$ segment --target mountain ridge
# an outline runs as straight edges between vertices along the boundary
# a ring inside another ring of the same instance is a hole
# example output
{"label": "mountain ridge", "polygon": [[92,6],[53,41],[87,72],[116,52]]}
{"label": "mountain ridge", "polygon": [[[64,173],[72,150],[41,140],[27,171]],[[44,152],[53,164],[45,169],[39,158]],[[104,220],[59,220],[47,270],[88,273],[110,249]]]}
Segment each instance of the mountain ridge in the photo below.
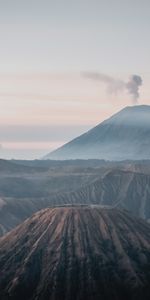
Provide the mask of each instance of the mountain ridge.
{"label": "mountain ridge", "polygon": [[[81,175],[81,169],[76,169],[74,175],[69,171],[68,175],[61,176],[61,169],[58,169],[59,176],[51,179],[44,185],[40,185],[39,179],[35,184],[25,184],[26,180],[20,181],[16,184],[15,183],[13,189],[11,186],[10,195],[17,191],[17,186],[19,188],[18,193],[14,197],[6,195],[2,196],[2,189],[1,185],[0,210],[0,236],[6,233],[29,217],[38,210],[54,206],[80,204],[84,205],[89,204],[106,205],[110,205],[110,207],[117,207],[126,209],[134,215],[146,219],[149,223],[150,219],[150,165],[133,165],[128,164],[118,168],[113,167],[105,168],[88,169],[82,170],[83,174],[78,178],[79,174]],[[39,194],[38,190],[34,190],[34,185],[41,189],[41,194]],[[8,179],[5,185],[7,193],[9,181]],[[33,193],[29,195],[28,190],[33,189]],[[49,187],[49,191],[45,189]]]}

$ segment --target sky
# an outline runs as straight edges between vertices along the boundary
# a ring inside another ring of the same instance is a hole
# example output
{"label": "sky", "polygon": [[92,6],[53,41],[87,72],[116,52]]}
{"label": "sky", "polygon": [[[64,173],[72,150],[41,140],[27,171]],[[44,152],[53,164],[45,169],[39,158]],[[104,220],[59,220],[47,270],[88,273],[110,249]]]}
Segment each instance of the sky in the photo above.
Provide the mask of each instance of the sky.
{"label": "sky", "polygon": [[[150,0],[75,0],[52,0],[0,0],[0,125],[0,158],[21,158],[26,159],[39,158],[78,135],[88,130],[124,107],[128,105],[133,105],[133,97],[126,88],[118,88],[118,82],[126,86],[132,75],[136,74],[142,78],[142,84],[139,88],[138,104],[150,104],[150,61],[149,57],[150,49],[149,29],[150,25]],[[98,78],[111,78],[111,83],[107,81]],[[97,78],[92,74],[99,74]]]}

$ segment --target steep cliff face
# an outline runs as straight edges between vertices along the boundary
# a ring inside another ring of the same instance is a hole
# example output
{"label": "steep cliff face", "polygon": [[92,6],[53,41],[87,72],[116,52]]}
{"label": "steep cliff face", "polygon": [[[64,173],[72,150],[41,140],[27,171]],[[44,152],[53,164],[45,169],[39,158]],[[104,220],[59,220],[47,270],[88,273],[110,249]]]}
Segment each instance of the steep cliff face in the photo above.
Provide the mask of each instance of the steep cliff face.
{"label": "steep cliff face", "polygon": [[0,268],[1,272],[0,283],[0,299],[31,300],[97,300],[101,299],[104,300],[149,299],[150,293],[150,226],[145,222],[139,219],[134,219],[124,211],[113,209],[101,209],[92,205],[91,207],[71,207],[49,208],[38,212],[4,237],[0,239]]}

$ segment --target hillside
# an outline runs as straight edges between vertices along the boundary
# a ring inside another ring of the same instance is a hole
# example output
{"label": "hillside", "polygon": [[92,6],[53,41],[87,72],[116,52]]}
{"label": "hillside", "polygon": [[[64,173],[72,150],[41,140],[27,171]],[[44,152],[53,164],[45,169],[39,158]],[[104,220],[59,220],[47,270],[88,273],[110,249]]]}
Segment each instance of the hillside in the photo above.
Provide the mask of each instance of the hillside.
{"label": "hillside", "polygon": [[45,159],[58,159],[62,160],[69,159],[96,159],[115,160],[115,161],[131,159],[131,160],[140,159],[150,159],[150,151],[149,153],[150,145],[150,106],[146,105],[140,105],[125,108],[107,120],[106,120],[84,134],[78,137],[56,150],[46,155]]}
{"label": "hillside", "polygon": [[147,161],[146,165],[143,163],[129,163],[112,167],[108,165],[96,168],[90,168],[76,167],[69,166],[63,169],[59,168],[57,170],[49,169],[48,173],[37,173],[34,177],[27,174],[17,177],[16,176],[10,177],[7,176],[1,177],[0,184],[0,236],[4,234],[19,224],[38,210],[55,205],[90,204],[108,205],[112,207],[117,207],[127,209],[134,215],[150,221],[150,166]]}
{"label": "hillside", "polygon": [[95,179],[91,182],[81,187],[77,190],[72,192],[67,193],[63,193],[51,198],[51,203],[56,205],[72,203],[73,204],[95,204],[106,205],[112,207],[117,207],[126,209],[134,215],[150,221],[150,174],[138,173],[139,172],[120,170],[112,169],[111,171],[107,171],[99,178]]}
{"label": "hillside", "polygon": [[67,208],[59,207],[40,211],[4,237],[0,239],[0,267],[1,271],[0,288],[0,299],[31,300],[80,300],[104,300],[149,299],[150,291],[149,278],[150,280],[150,226],[145,222],[141,220],[133,218],[124,211],[109,209],[103,209],[96,207],[73,207]]}

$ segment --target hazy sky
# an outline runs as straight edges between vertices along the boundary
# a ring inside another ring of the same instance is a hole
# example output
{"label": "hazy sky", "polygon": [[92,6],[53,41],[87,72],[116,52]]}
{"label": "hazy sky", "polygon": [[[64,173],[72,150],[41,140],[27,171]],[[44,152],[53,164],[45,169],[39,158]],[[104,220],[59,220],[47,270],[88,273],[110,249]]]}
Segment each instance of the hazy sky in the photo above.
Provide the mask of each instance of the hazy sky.
{"label": "hazy sky", "polygon": [[31,158],[41,156],[49,151],[90,128],[123,107],[132,104],[132,99],[126,90],[110,91],[110,87],[105,83],[82,75],[87,72],[97,72],[128,83],[129,77],[133,74],[140,75],[144,81],[140,89],[140,96],[139,103],[145,103],[150,104],[150,58],[150,40],[149,36],[150,22],[150,0],[144,0],[59,0],[0,0],[0,124],[0,140],[1,146],[0,157],[21,157]]}

